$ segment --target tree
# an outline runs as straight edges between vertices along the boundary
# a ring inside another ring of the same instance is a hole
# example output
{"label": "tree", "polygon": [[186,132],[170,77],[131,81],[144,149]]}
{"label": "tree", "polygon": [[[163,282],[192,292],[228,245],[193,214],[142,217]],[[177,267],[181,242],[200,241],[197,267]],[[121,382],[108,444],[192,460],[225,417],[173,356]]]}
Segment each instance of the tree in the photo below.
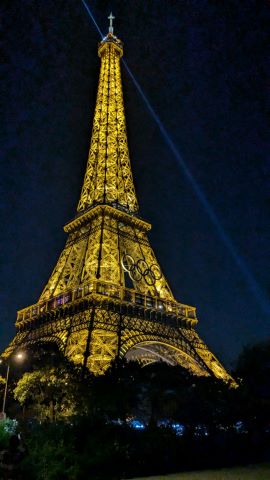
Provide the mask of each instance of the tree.
{"label": "tree", "polygon": [[60,365],[58,366],[46,366],[35,371],[30,372],[26,372],[18,382],[14,390],[14,397],[22,406],[31,408],[33,414],[42,420],[49,419],[52,421],[62,418],[70,417],[77,414],[87,413],[87,407],[86,403],[87,395],[86,386],[87,380],[82,381],[75,368],[68,365]]}
{"label": "tree", "polygon": [[138,401],[138,386],[136,380],[142,367],[136,362],[128,362],[124,359],[116,359],[112,364],[105,374],[98,377],[93,377],[91,384],[91,389],[95,408],[94,415],[104,420],[119,420],[124,422],[130,417]]}
{"label": "tree", "polygon": [[241,406],[241,415],[249,430],[261,428],[265,431],[270,425],[270,341],[268,341],[245,347],[239,357],[235,372],[235,377],[238,377],[240,386],[239,391],[239,402]]}
{"label": "tree", "polygon": [[0,391],[1,393],[4,389],[6,381],[4,377],[1,375],[0,376]]}

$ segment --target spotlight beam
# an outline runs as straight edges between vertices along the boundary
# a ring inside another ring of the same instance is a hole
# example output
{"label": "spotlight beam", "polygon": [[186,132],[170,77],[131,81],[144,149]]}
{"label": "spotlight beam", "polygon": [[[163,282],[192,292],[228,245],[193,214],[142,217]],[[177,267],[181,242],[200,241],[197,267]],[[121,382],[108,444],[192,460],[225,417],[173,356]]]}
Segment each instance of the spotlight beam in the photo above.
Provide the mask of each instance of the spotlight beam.
{"label": "spotlight beam", "polygon": [[[202,189],[188,167],[179,151],[162,122],[158,115],[150,103],[142,88],[131,71],[126,61],[122,57],[122,61],[126,70],[143,100],[149,112],[159,129],[165,142],[171,151],[185,175],[197,197],[208,215],[211,222],[216,228],[219,237],[228,250],[239,269],[243,275],[247,285],[257,300],[264,314],[269,315],[270,311],[270,302],[266,294],[261,287],[250,270],[244,259],[240,254],[230,237],[224,228],[213,208]],[[102,39],[104,37],[89,7],[84,0],[81,0],[94,25]]]}

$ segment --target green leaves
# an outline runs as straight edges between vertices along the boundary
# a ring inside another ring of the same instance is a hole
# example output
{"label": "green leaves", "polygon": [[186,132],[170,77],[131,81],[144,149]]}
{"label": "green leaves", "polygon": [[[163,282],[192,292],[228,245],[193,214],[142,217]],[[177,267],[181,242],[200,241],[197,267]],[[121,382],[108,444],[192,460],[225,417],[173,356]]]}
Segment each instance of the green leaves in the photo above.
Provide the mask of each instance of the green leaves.
{"label": "green leaves", "polygon": [[80,393],[82,385],[76,371],[72,367],[60,365],[61,366],[46,366],[35,371],[31,372],[26,372],[18,382],[14,390],[14,398],[23,406],[28,407],[33,415],[41,420],[49,419],[52,421],[63,418],[72,416],[78,414],[82,407],[83,402]]}
{"label": "green leaves", "polygon": [[16,433],[18,424],[17,420],[15,419],[14,419],[7,418],[0,421],[0,449],[5,448],[8,446],[9,441],[10,437]]}

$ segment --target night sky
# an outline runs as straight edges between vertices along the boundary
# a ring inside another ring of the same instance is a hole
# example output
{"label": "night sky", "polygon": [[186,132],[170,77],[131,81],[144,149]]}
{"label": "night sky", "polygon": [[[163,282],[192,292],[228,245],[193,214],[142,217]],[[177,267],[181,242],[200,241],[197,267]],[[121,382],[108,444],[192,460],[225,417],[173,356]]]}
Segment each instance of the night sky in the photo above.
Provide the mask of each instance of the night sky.
{"label": "night sky", "polygon": [[[126,71],[122,72],[130,153],[136,190],[140,205],[140,215],[153,224],[150,240],[175,296],[181,302],[196,306],[199,319],[198,332],[217,356],[230,367],[245,344],[269,338],[270,330],[266,297],[269,292],[269,241],[270,233],[269,210],[269,125],[267,121],[269,78],[269,60],[267,54],[270,14],[270,5],[267,1],[143,0],[87,1],[102,31],[107,33],[108,23],[107,17],[111,9],[116,17],[115,33],[124,43],[125,59],[196,181],[201,188],[250,273],[250,277],[260,286],[256,296],[252,291],[245,275],[234,259],[198,198],[179,163],[168,146]],[[74,216],[82,184],[89,146],[99,71],[97,51],[98,33],[80,0],[15,0],[2,3],[2,52],[0,57],[2,77],[1,169],[1,317],[0,348],[4,348],[15,332],[16,310],[36,302],[67,239],[62,226]]]}

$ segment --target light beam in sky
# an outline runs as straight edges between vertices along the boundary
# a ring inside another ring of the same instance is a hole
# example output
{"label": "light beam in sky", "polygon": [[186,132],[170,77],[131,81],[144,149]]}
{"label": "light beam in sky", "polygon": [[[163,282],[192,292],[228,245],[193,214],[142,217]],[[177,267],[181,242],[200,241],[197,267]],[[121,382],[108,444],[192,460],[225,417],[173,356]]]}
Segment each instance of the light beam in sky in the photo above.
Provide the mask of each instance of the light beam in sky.
{"label": "light beam in sky", "polygon": [[[270,302],[266,294],[261,287],[250,270],[244,259],[239,253],[236,247],[228,234],[224,228],[203,190],[194,177],[161,120],[149,101],[142,88],[136,79],[128,66],[126,61],[122,58],[124,66],[144,102],[146,107],[159,129],[165,142],[173,154],[178,164],[181,168],[200,202],[208,215],[212,223],[215,227],[220,238],[230,253],[236,264],[242,273],[247,284],[250,290],[258,301],[262,311],[266,315],[270,315]],[[104,37],[90,9],[87,5],[84,0],[81,0],[94,24],[102,39]]]}
{"label": "light beam in sky", "polygon": [[84,0],[81,0],[86,10],[93,22],[95,26],[101,37],[102,39],[103,37],[102,33],[97,23],[96,22],[94,17],[90,9]]}

